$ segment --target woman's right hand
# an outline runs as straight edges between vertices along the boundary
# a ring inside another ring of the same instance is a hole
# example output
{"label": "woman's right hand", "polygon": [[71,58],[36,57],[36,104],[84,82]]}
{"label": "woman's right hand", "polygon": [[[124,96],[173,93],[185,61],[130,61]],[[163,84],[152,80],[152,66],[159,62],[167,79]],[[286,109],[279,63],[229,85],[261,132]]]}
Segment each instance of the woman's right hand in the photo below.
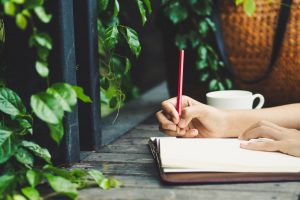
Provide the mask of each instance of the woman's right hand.
{"label": "woman's right hand", "polygon": [[232,137],[228,131],[230,127],[227,111],[220,110],[210,106],[201,103],[187,96],[182,96],[182,110],[181,119],[179,119],[179,115],[176,109],[176,104],[177,98],[173,98],[162,102],[162,110],[156,113],[156,116],[160,126],[160,130],[165,133],[171,136],[190,137]]}

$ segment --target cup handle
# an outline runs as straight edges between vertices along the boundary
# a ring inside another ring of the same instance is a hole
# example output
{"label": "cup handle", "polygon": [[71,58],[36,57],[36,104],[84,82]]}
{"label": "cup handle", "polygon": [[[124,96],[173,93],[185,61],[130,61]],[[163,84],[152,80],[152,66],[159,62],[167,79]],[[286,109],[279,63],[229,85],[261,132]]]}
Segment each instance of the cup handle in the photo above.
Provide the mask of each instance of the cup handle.
{"label": "cup handle", "polygon": [[259,98],[259,102],[258,105],[253,109],[259,109],[263,107],[265,100],[263,95],[259,94],[254,94],[253,97],[253,101],[257,98]]}

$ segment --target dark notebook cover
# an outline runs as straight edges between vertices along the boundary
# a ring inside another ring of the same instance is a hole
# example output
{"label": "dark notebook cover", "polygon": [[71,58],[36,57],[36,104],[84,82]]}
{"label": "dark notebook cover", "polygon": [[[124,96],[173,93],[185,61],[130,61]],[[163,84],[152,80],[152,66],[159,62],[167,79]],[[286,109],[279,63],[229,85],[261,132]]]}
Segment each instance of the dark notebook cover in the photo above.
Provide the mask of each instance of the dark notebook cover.
{"label": "dark notebook cover", "polygon": [[150,139],[149,139],[148,143],[155,161],[158,168],[161,179],[165,182],[170,183],[231,183],[254,182],[264,182],[287,181],[300,181],[300,173],[255,173],[225,172],[227,173],[221,172],[184,172],[168,173],[164,173],[160,163],[160,158],[159,153],[157,149],[156,143]]}

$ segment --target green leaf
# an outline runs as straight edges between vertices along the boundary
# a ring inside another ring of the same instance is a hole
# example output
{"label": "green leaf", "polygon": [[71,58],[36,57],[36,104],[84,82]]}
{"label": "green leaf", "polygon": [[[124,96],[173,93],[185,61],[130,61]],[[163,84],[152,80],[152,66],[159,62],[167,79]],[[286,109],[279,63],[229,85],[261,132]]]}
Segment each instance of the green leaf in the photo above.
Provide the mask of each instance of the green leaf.
{"label": "green leaf", "polygon": [[227,89],[232,89],[232,81],[230,79],[226,78],[225,81],[225,85]]}
{"label": "green leaf", "polygon": [[[48,34],[44,33],[39,33],[32,35],[33,39],[30,39],[34,41],[29,44],[33,43],[39,45],[39,46],[47,48],[49,50],[53,49],[52,48],[52,40],[50,36]],[[31,46],[33,45],[29,45]]]}
{"label": "green leaf", "polygon": [[109,87],[109,80],[107,78],[103,77],[100,79],[100,84],[101,88],[104,88],[102,89],[107,90]]}
{"label": "green leaf", "polygon": [[39,7],[35,7],[34,10],[35,13],[38,17],[43,23],[49,23],[51,20],[52,19],[52,15],[51,14],[47,14],[43,6],[37,6]]}
{"label": "green leaf", "polygon": [[57,84],[53,84],[50,88],[47,89],[47,93],[48,93],[54,96],[59,102],[64,111],[71,112],[73,107],[76,105],[77,101],[77,96],[75,91],[72,87],[72,86],[66,83],[55,83]]}
{"label": "green leaf", "polygon": [[50,174],[47,174],[46,177],[52,189],[56,192],[64,194],[69,197],[73,199],[74,199],[78,196],[77,185],[62,177],[58,176],[54,176]]}
{"label": "green leaf", "polygon": [[100,0],[98,1],[99,5],[98,8],[99,6],[99,11],[103,11],[107,9],[109,1],[110,0]]}
{"label": "green leaf", "polygon": [[225,90],[225,88],[222,82],[218,82],[218,89],[222,91],[223,90]]}
{"label": "green leaf", "polygon": [[125,60],[125,72],[124,70],[125,74],[128,74],[132,67],[130,60],[127,58]]}
{"label": "green leaf", "polygon": [[16,179],[15,175],[11,174],[2,174],[0,177],[0,199],[4,199],[4,196],[5,198],[7,192],[10,191],[11,191],[12,186],[14,183]]}
{"label": "green leaf", "polygon": [[200,59],[205,60],[207,59],[207,52],[208,54],[207,49],[206,47],[201,45],[202,46],[199,46],[198,50],[198,54],[200,58]]}
{"label": "green leaf", "polygon": [[153,13],[152,12],[152,9],[150,0],[143,0],[143,1],[147,8],[149,14]]}
{"label": "green leaf", "polygon": [[33,187],[33,188],[37,186],[40,182],[41,181],[41,177],[40,173],[39,173],[36,171],[31,169],[27,171],[26,174],[26,178],[31,187]]}
{"label": "green leaf", "polygon": [[30,103],[34,113],[42,120],[48,123],[53,124],[59,124],[63,118],[64,112],[60,104],[59,100],[57,100],[54,96],[50,94],[45,92],[42,92],[31,96]]}
{"label": "green leaf", "polygon": [[26,188],[22,188],[21,190],[24,195],[30,200],[40,200],[40,195],[38,191],[34,188],[30,187],[24,187]]}
{"label": "green leaf", "polygon": [[[47,62],[50,51],[50,50],[44,47],[38,46],[37,48],[38,60],[40,60],[44,62]],[[33,45],[29,46],[32,47],[32,46]]]}
{"label": "green leaf", "polygon": [[209,17],[205,18],[205,20],[209,26],[213,31],[216,31],[216,27],[214,22],[209,18],[207,18]]}
{"label": "green leaf", "polygon": [[13,132],[13,131],[8,128],[4,127],[0,127],[0,147],[9,139]]}
{"label": "green leaf", "polygon": [[46,171],[51,173],[53,175],[59,176],[67,179],[70,180],[74,178],[71,172],[65,169],[52,166],[53,165],[45,165],[43,168],[43,170],[47,170]]}
{"label": "green leaf", "polygon": [[143,26],[147,20],[146,11],[144,7],[144,4],[142,0],[136,0],[137,5],[139,10],[142,22]]}
{"label": "green leaf", "polygon": [[10,1],[15,3],[18,4],[24,4],[25,2],[25,0],[10,0]]}
{"label": "green leaf", "polygon": [[0,111],[1,111],[9,115],[14,117],[18,115],[25,115],[26,113],[26,109],[21,100],[19,96],[13,91],[9,89],[4,87],[0,87]]}
{"label": "green leaf", "polygon": [[118,101],[117,97],[113,97],[110,101],[109,105],[110,105],[111,108],[116,108],[117,104],[118,106]]}
{"label": "green leaf", "polygon": [[16,8],[15,4],[9,1],[6,1],[4,4],[4,10],[5,14],[9,15],[10,16],[14,16],[16,12]]}
{"label": "green leaf", "polygon": [[200,76],[200,81],[202,82],[206,82],[208,79],[210,75],[208,72],[203,72],[205,73],[201,73]]}
{"label": "green leaf", "polygon": [[204,37],[205,37],[208,31],[208,25],[206,21],[204,20],[200,22],[198,28],[199,33]]}
{"label": "green leaf", "polygon": [[60,144],[61,141],[64,135],[64,127],[62,123],[58,123],[60,124],[48,124],[50,131],[50,135],[53,140],[58,144]]}
{"label": "green leaf", "polygon": [[188,36],[188,38],[190,41],[193,48],[197,47],[200,43],[201,39],[200,41],[201,38],[200,38],[198,33],[195,31],[191,31]]}
{"label": "green leaf", "polygon": [[19,28],[23,30],[24,30],[26,29],[28,24],[27,21],[26,17],[21,13],[18,13],[16,16],[16,23]]}
{"label": "green leaf", "polygon": [[187,46],[187,37],[185,35],[181,35],[177,34],[175,37],[175,45],[180,49],[185,49]]}
{"label": "green leaf", "polygon": [[92,103],[92,101],[90,97],[85,94],[83,88],[78,86],[72,86],[72,87],[76,93],[78,99],[79,99],[85,103]]}
{"label": "green leaf", "polygon": [[13,196],[13,200],[28,200],[22,195],[18,194],[14,194]]}
{"label": "green leaf", "polygon": [[125,38],[126,39],[128,44],[130,48],[132,53],[137,57],[138,57],[141,51],[141,46],[139,41],[137,32],[133,29],[129,27],[124,28],[126,29]]}
{"label": "green leaf", "polygon": [[36,70],[40,76],[44,78],[48,77],[49,74],[48,63],[41,61],[36,61],[36,66],[35,64]]}
{"label": "green leaf", "polygon": [[209,84],[209,90],[212,91],[219,89],[218,88],[218,81],[216,79],[212,79]]}
{"label": "green leaf", "polygon": [[114,11],[113,16],[117,17],[120,9],[119,6],[118,0],[114,0]]}
{"label": "green leaf", "polygon": [[22,9],[22,14],[27,17],[30,18],[31,18],[31,14],[28,9],[24,9],[23,11]]}
{"label": "green leaf", "polygon": [[114,188],[119,188],[123,185],[122,182],[119,181],[113,177],[109,177],[110,186]]}
{"label": "green leaf", "polygon": [[201,70],[205,69],[208,65],[206,61],[207,60],[199,59],[201,60],[197,60],[196,65],[197,69]]}
{"label": "green leaf", "polygon": [[246,14],[250,16],[256,11],[256,5],[254,0],[244,0],[243,8]]}
{"label": "green leaf", "polygon": [[15,157],[18,161],[26,166],[32,167],[34,162],[34,159],[31,153],[30,153],[25,149],[21,147],[19,147],[19,148],[16,152]]}
{"label": "green leaf", "polygon": [[171,21],[175,24],[176,24],[187,19],[188,15],[188,12],[185,7],[181,6],[179,2],[177,2],[170,4],[167,8],[166,6],[165,12]]}
{"label": "green leaf", "polygon": [[108,179],[104,177],[104,176],[100,171],[96,170],[92,169],[94,170],[89,170],[88,173],[95,181],[98,185],[100,187],[103,189],[109,189],[110,187],[110,183]]}
{"label": "green leaf", "polygon": [[114,49],[117,43],[118,43],[119,33],[117,27],[118,26],[112,26],[108,27],[105,31],[104,36],[104,41],[105,47],[109,50],[110,50]]}
{"label": "green leaf", "polygon": [[4,163],[5,162],[11,158],[15,153],[18,148],[19,144],[19,142],[14,138],[16,137],[10,136],[4,141],[0,147],[0,164]]}
{"label": "green leaf", "polygon": [[20,126],[21,127],[24,129],[20,131],[22,132],[17,133],[23,135],[24,135],[29,132],[31,135],[33,132],[32,125],[30,121],[24,117],[20,118],[21,117],[17,117],[16,120]]}
{"label": "green leaf", "polygon": [[197,0],[188,0],[188,3],[192,6],[197,3]]}
{"label": "green leaf", "polygon": [[21,143],[21,147],[22,146],[28,149],[34,153],[34,155],[35,155],[41,158],[47,162],[47,163],[51,163],[51,156],[48,150],[45,148],[40,147],[39,145],[30,141],[23,140]]}

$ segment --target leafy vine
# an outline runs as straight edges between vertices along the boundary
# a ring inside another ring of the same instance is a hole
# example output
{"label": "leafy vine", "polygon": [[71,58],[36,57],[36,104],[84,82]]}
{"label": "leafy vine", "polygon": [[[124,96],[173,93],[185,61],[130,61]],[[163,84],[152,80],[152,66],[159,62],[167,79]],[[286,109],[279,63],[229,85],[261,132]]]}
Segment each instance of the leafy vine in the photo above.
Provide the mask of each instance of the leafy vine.
{"label": "leafy vine", "polygon": [[[121,7],[118,0],[111,1],[105,0],[100,0],[99,4],[98,31],[99,37],[98,36],[100,64],[100,77],[101,75],[100,84],[101,88],[100,88],[102,108],[106,105],[113,109],[120,108],[126,99],[137,97],[139,93],[138,88],[133,85],[131,81],[130,73],[129,73],[132,67],[132,63],[129,56],[119,53],[117,47],[125,43],[127,44],[131,52],[136,58],[140,55],[141,49],[141,45],[138,37],[138,33],[131,27],[121,24],[119,14]],[[135,0],[135,4],[140,14],[143,26],[147,20],[147,15],[151,14],[152,10],[150,0]]]}

